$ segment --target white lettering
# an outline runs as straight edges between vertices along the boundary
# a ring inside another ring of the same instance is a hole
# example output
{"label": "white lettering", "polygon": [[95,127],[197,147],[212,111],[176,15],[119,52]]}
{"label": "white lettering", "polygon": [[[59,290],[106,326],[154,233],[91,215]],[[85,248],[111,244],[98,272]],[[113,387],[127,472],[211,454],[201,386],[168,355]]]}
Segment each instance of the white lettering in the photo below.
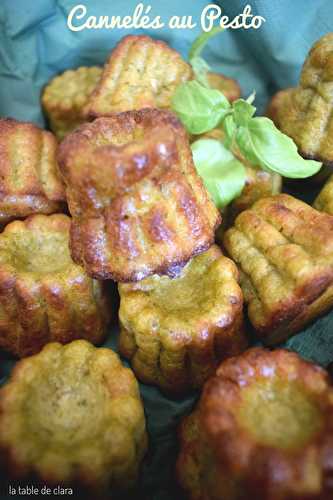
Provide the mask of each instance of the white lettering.
{"label": "white lettering", "polygon": [[[87,16],[87,8],[81,4],[72,8],[68,16],[67,23],[68,28],[72,31],[81,31],[84,29],[103,29],[101,28],[111,29],[115,28],[122,29],[162,29],[165,25],[162,21],[160,16],[156,16],[152,18],[148,15],[151,10],[151,6],[149,5],[145,7],[143,3],[139,3],[135,8],[132,17],[130,14],[123,17],[119,16],[101,16],[97,17],[92,15]],[[75,23],[73,21],[82,21],[81,24]]]}
{"label": "white lettering", "polygon": [[[73,7],[68,16],[67,23],[68,28],[72,31],[80,31],[85,28],[85,25],[79,26],[74,26],[72,22],[75,15],[76,15],[76,19],[81,19],[86,15],[87,11],[86,7],[85,6],[80,4],[74,7]],[[76,12],[81,11],[81,14]]]}
{"label": "white lettering", "polygon": [[169,21],[169,28],[172,29],[191,29],[195,27],[196,27],[196,23],[193,22],[193,20],[192,16],[172,16]]}
{"label": "white lettering", "polygon": [[[88,15],[87,9],[85,5],[81,4],[74,6],[68,14],[67,23],[68,28],[72,31],[77,32],[87,29],[162,29],[165,25],[160,16],[150,17],[150,13],[152,9],[151,5],[145,6],[141,1],[135,8],[132,15],[119,16],[115,15],[110,16],[106,15],[97,17],[92,15]],[[216,25],[226,29],[258,29],[267,20],[263,17],[258,15],[253,15],[250,3],[244,7],[243,12],[231,19],[226,15],[222,15],[222,10],[220,6],[213,3],[207,5],[202,11],[200,19],[201,28],[205,32],[209,32]],[[193,20],[193,16],[175,16],[170,17],[168,24],[170,29],[194,29],[198,24]]]}
{"label": "white lettering", "polygon": [[221,9],[218,5],[214,4],[208,4],[203,10],[201,16],[201,27],[203,31],[208,32],[212,29],[214,25],[214,21],[220,17],[221,15]]}
{"label": "white lettering", "polygon": [[259,29],[266,20],[263,16],[253,15],[252,12],[251,5],[247,4],[244,8],[243,12],[235,17],[232,21],[226,14],[221,17],[221,8],[214,4],[208,4],[203,10],[201,16],[201,26],[204,32],[209,32],[213,28],[216,20],[219,19],[218,24],[221,27],[225,29],[241,29],[239,28],[248,29]]}

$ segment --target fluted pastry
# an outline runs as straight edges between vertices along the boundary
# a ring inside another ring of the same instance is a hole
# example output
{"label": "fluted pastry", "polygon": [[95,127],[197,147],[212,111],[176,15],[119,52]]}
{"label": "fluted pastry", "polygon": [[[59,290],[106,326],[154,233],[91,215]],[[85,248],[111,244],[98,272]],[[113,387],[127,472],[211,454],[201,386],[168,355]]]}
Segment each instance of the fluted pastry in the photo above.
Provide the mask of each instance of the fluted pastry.
{"label": "fluted pastry", "polygon": [[40,215],[31,216],[24,220],[10,223],[0,235],[0,346],[15,355],[21,357],[37,352],[49,341],[69,342],[77,338],[85,338],[94,343],[100,343],[105,336],[107,322],[110,314],[103,285],[88,277],[84,270],[73,262],[70,256],[68,243],[69,239],[70,217],[60,214],[55,214],[50,216]]}
{"label": "fluted pastry", "polygon": [[236,219],[233,227],[226,231],[223,241],[228,253],[241,269],[241,285],[248,308],[249,318],[256,331],[264,341],[270,344],[282,341],[331,308],[333,303],[333,217],[318,211],[301,201],[286,194],[282,194],[259,200],[249,209],[241,213]]}
{"label": "fluted pastry", "polygon": [[180,393],[192,388],[201,387],[205,380],[214,373],[218,362],[227,357],[240,352],[247,346],[243,330],[242,295],[238,282],[238,272],[234,263],[223,255],[217,246],[213,245],[209,250],[194,258],[172,279],[166,276],[152,276],[136,283],[120,284],[119,289],[121,299],[119,315],[121,327],[120,342],[120,352],[130,360],[135,373],[144,383],[155,384],[170,393]]}
{"label": "fluted pastry", "polygon": [[45,87],[42,94],[42,102],[43,108],[48,118],[50,127],[60,141],[61,139],[79,125],[85,121],[83,110],[92,92],[96,87],[100,79],[102,72],[102,67],[96,66],[89,67],[83,66],[76,69],[67,70],[61,74],[53,78]]}
{"label": "fluted pastry", "polygon": [[103,116],[115,113],[146,108],[170,108],[172,95],[180,83],[190,80],[193,76],[191,66],[181,58],[180,54],[168,46],[165,42],[153,39],[144,35],[130,35],[123,38],[112,52],[104,67],[102,78],[89,99],[85,109],[87,116],[94,117]]}
{"label": "fluted pastry", "polygon": [[230,358],[222,363],[214,375],[206,384],[198,406],[190,416],[185,418],[180,429],[180,453],[177,464],[178,477],[190,500],[246,500],[250,498],[257,500],[330,500],[333,495],[333,488],[331,479],[333,456],[333,388],[327,373],[319,367],[303,360],[295,353],[284,350],[267,351],[261,348],[254,348],[237,357]]}
{"label": "fluted pastry", "polygon": [[136,281],[154,273],[173,273],[173,267],[185,263],[191,257],[207,249],[214,242],[214,231],[220,220],[220,216],[195,169],[186,132],[175,116],[170,112],[152,109],[130,112],[99,119],[84,125],[65,138],[60,146],[58,158],[67,187],[67,200],[72,217],[71,240],[71,249],[74,260],[84,266],[91,276],[102,279],[113,279],[117,281]]}
{"label": "fluted pastry", "polygon": [[301,154],[305,157],[321,161],[328,166],[333,166],[333,127],[332,112],[333,100],[332,96],[333,88],[333,33],[328,33],[317,41],[311,49],[305,61],[298,86],[291,90],[285,92],[284,96],[280,94],[280,102],[273,106],[273,117],[278,127],[295,141]]}
{"label": "fluted pastry", "polygon": [[144,413],[137,382],[131,370],[123,366],[119,358],[112,350],[105,348],[96,348],[85,340],[77,340],[65,346],[58,343],[50,343],[39,353],[17,363],[7,383],[0,391],[0,456],[8,477],[27,481],[32,476],[38,479],[42,484],[72,486],[76,496],[80,490],[84,498],[88,490],[105,490],[108,495],[123,492],[134,486],[138,476],[140,464],[147,447]]}
{"label": "fluted pastry", "polygon": [[36,213],[48,214],[61,211],[65,205],[65,192],[58,169],[56,158],[57,141],[51,132],[43,130],[31,123],[8,119],[0,119],[0,177],[1,181],[0,190],[0,226],[16,218],[21,218]]}

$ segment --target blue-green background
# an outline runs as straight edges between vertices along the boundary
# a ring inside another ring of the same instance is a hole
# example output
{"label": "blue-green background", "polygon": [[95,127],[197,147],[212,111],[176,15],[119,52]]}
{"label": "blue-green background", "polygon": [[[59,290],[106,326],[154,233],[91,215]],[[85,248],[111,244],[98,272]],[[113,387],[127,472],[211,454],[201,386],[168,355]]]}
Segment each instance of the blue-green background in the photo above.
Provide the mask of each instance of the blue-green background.
{"label": "blue-green background", "polygon": [[[45,125],[40,106],[40,92],[45,83],[56,74],[69,68],[84,65],[102,64],[110,51],[121,37],[134,31],[127,30],[87,30],[72,33],[66,26],[67,15],[74,5],[84,2],[90,15],[130,15],[138,2],[134,0],[85,0],[80,1],[64,0],[0,0],[0,116],[9,116]],[[217,3],[230,18],[240,13],[247,3],[251,4],[253,13],[263,15],[267,20],[259,30],[228,30],[211,42],[205,53],[207,59],[215,69],[235,78],[240,82],[243,94],[248,95],[254,88],[257,93],[256,101],[259,112],[263,110],[269,96],[277,90],[297,83],[302,63],[313,42],[333,28],[333,0],[254,0],[250,2],[238,0],[224,0]],[[172,401],[162,396],[157,389],[141,386],[148,422],[150,437],[150,451],[143,467],[142,484],[136,495],[137,499],[161,500],[180,499],[175,486],[173,471],[177,448],[175,431],[180,418],[193,404],[194,398],[178,401]],[[211,2],[200,0],[151,0],[144,3],[152,6],[151,16],[160,15],[165,22],[173,15],[192,15],[198,26],[192,30],[147,30],[146,33],[164,40],[186,56],[191,42],[200,30],[200,15],[204,6]],[[333,360],[333,313],[319,320],[305,331],[291,339],[287,346],[325,366]],[[5,354],[0,359],[1,378],[5,379],[13,363]],[[106,345],[116,346],[115,330]],[[307,197],[311,199],[315,193],[307,187]],[[0,499],[6,498],[4,486],[0,492]],[[302,185],[298,185],[298,192],[302,192]]]}

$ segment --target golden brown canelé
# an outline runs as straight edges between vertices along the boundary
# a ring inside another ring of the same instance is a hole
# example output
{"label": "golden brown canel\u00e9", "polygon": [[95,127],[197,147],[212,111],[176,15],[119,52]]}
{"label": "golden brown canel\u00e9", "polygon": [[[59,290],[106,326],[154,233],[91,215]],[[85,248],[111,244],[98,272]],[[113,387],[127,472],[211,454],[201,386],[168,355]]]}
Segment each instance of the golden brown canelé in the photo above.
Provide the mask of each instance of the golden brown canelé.
{"label": "golden brown canel\u00e9", "polygon": [[232,102],[241,97],[241,90],[239,85],[237,81],[224,75],[219,73],[209,72],[207,76],[208,82],[211,87],[220,91],[225,95],[230,102]]}
{"label": "golden brown canel\u00e9", "polygon": [[239,213],[249,208],[257,201],[262,198],[280,193],[282,186],[282,177],[278,174],[274,172],[268,172],[258,169],[245,166],[246,176],[245,185],[239,197],[232,201],[228,208],[228,223],[231,224]]}
{"label": "golden brown canel\u00e9", "polygon": [[20,357],[26,356],[37,352],[48,342],[55,341],[66,343],[78,338],[85,338],[94,343],[99,343],[103,340],[109,315],[107,300],[102,284],[88,277],[84,270],[72,261],[69,250],[70,217],[62,214],[49,215],[33,215],[24,220],[10,223],[0,235],[0,347]]}
{"label": "golden brown canel\u00e9", "polygon": [[332,140],[333,128],[332,110],[333,102],[332,94],[333,86],[333,33],[328,33],[317,41],[310,50],[303,67],[298,87],[286,92],[279,105],[275,106],[274,115],[277,126],[294,140],[298,147],[300,153],[305,157],[321,161],[327,166],[333,167],[333,144]]}
{"label": "golden brown canel\u00e9", "polygon": [[233,227],[226,231],[223,242],[228,253],[240,268],[241,274],[241,284],[245,302],[248,306],[248,316],[258,335],[268,344],[280,342],[300,330],[307,324],[333,307],[333,216],[319,212],[305,203],[286,194],[281,194],[259,200],[249,209],[241,213],[236,219]]}
{"label": "golden brown canel\u00e9", "polygon": [[115,113],[146,108],[170,108],[172,96],[178,85],[193,78],[191,66],[183,60],[179,53],[174,50],[162,41],[153,39],[144,35],[130,35],[123,38],[112,52],[104,67],[102,78],[89,99],[85,109],[86,115],[92,117],[104,116]]}
{"label": "golden brown canel\u00e9", "polygon": [[0,391],[0,455],[8,476],[21,480],[34,476],[44,484],[57,485],[75,485],[75,490],[79,487],[99,490],[107,488],[111,496],[115,491],[130,489],[137,480],[140,464],[147,447],[144,413],[137,382],[131,370],[124,367],[116,353],[106,348],[96,348],[85,340],[77,340],[65,346],[58,343],[49,343],[40,353],[17,362],[9,380]]}
{"label": "golden brown canel\u00e9", "polygon": [[274,94],[269,103],[266,110],[266,115],[272,120],[273,120],[277,127],[279,127],[279,121],[280,111],[281,107],[284,107],[286,102],[291,98],[296,88],[290,87],[292,88],[288,88],[280,90]]}
{"label": "golden brown canel\u00e9", "polygon": [[41,129],[32,123],[22,122],[12,119],[0,119],[0,176],[1,180],[0,195],[0,227],[11,220],[24,217],[36,213],[47,214],[62,211],[65,205],[65,192],[58,169],[56,158],[57,142],[52,133]]}
{"label": "golden brown canel\u00e9", "polygon": [[85,121],[83,110],[92,92],[97,85],[102,73],[102,68],[97,66],[87,67],[83,66],[76,69],[70,69],[55,77],[45,86],[42,95],[42,102],[43,108],[48,118],[50,127],[60,141],[61,139],[79,125]]}
{"label": "golden brown canel\u00e9", "polygon": [[235,218],[243,211],[249,208],[257,201],[263,198],[280,193],[282,188],[282,177],[278,174],[274,172],[268,172],[255,168],[250,167],[246,165],[245,168],[246,177],[244,187],[240,195],[236,198],[227,206],[223,209],[223,219],[222,223],[216,232],[216,242],[223,244],[223,239],[225,231],[234,224]]}
{"label": "golden brown canel\u00e9", "polygon": [[314,204],[314,208],[315,208],[320,211],[325,212],[331,215],[333,215],[333,175],[332,175],[325,184],[324,186],[316,198]]}
{"label": "golden brown canel\u00e9", "polygon": [[189,389],[201,387],[205,380],[214,373],[218,362],[245,349],[247,343],[243,332],[242,293],[238,283],[238,272],[234,263],[223,255],[217,246],[213,245],[209,250],[195,257],[181,270],[179,276],[172,278],[155,275],[135,283],[119,284],[120,302],[119,314],[121,329],[119,346],[121,354],[130,360],[134,371],[140,380],[145,383],[157,385],[169,393],[181,393]]}
{"label": "golden brown canel\u00e9", "polygon": [[67,200],[72,217],[71,240],[71,250],[74,260],[84,266],[88,274],[96,278],[120,281],[136,281],[154,273],[171,273],[174,266],[187,262],[191,257],[207,249],[214,242],[214,231],[220,220],[220,216],[195,169],[186,131],[171,112],[153,109],[122,113],[111,117],[101,118],[84,125],[65,138],[60,146],[58,158],[67,187]]}
{"label": "golden brown canel\u00e9", "polygon": [[247,500],[251,498],[258,500],[330,500],[333,496],[332,474],[333,452],[333,388],[326,371],[315,365],[301,359],[297,354],[282,349],[271,351],[260,348],[254,348],[237,357],[230,358],[223,362],[206,384],[199,403],[194,412],[183,420],[180,430],[180,453],[177,464],[178,477],[190,500]]}

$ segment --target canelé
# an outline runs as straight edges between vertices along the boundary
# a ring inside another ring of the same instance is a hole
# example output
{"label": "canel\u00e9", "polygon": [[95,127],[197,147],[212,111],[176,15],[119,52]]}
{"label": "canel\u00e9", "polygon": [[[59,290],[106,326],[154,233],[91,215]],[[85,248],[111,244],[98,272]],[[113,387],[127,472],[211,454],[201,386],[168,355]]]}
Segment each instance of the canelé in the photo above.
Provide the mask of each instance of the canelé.
{"label": "canel\u00e9", "polygon": [[110,114],[146,108],[170,108],[173,94],[180,83],[190,80],[193,76],[191,66],[183,60],[179,53],[174,50],[161,40],[156,40],[144,35],[130,35],[121,39],[105,64],[101,79],[88,101],[85,110],[86,115],[92,117],[104,116]]}
{"label": "canel\u00e9", "polygon": [[52,133],[41,129],[32,123],[22,122],[12,119],[0,119],[0,177],[1,181],[0,198],[0,227],[12,220],[18,218],[22,218],[35,213],[47,214],[62,211],[65,206],[65,191],[58,168],[56,157],[57,141]]}
{"label": "canel\u00e9", "polygon": [[325,212],[333,216],[333,174],[327,181],[316,198],[313,206],[318,210]]}
{"label": "canel\u00e9", "polygon": [[97,348],[85,340],[76,340],[65,346],[58,343],[50,343],[39,353],[18,362],[15,366],[9,380],[0,391],[0,458],[8,478],[27,482],[34,477],[43,485],[74,486],[75,497],[79,499],[78,490],[82,490],[82,498],[86,498],[87,490],[105,491],[113,497],[113,493],[127,490],[135,485],[138,475],[141,461],[145,453],[147,445],[144,413],[137,382],[131,370],[123,366],[119,358],[111,349]]}
{"label": "canel\u00e9", "polygon": [[238,272],[234,263],[223,255],[217,246],[213,245],[209,250],[195,257],[173,278],[155,275],[138,282],[119,285],[120,299],[120,308],[119,315],[121,328],[120,341],[120,352],[131,361],[134,372],[145,383],[157,385],[167,392],[177,394],[193,388],[201,387],[206,379],[213,374],[219,361],[227,357],[241,352],[247,345],[243,329],[242,295],[238,282]]}
{"label": "canel\u00e9", "polygon": [[254,348],[236,357],[230,358],[223,362],[206,384],[198,406],[190,416],[185,418],[180,429],[180,453],[177,464],[178,477],[190,500],[247,500],[251,498],[258,500],[330,500],[333,496],[332,474],[333,452],[333,387],[328,375],[322,368],[303,360],[295,353],[284,350],[269,351],[261,348]]}
{"label": "canel\u00e9", "polygon": [[67,188],[67,200],[72,217],[71,240],[71,249],[74,260],[85,267],[88,273],[95,278],[119,281],[137,281],[153,273],[172,274],[175,266],[186,263],[191,257],[207,249],[214,242],[214,231],[220,220],[219,214],[195,169],[186,131],[171,112],[154,109],[145,109],[97,119],[91,123],[83,125],[64,139],[59,148],[58,158]]}
{"label": "canel\u00e9", "polygon": [[89,277],[82,268],[74,263],[69,253],[69,240],[70,218],[62,214],[47,215],[33,215],[22,221],[11,222],[0,235],[0,347],[19,357],[26,356],[37,352],[47,343],[51,341],[68,342],[77,338],[85,338],[94,343],[100,343],[104,337],[109,316],[109,310],[107,298],[103,285]]}
{"label": "canel\u00e9", "polygon": [[51,130],[52,130],[60,141],[63,137],[85,121],[83,110],[92,92],[97,85],[102,73],[102,68],[97,66],[87,67],[83,66],[76,69],[70,69],[55,77],[45,86],[42,95],[42,102],[43,108],[47,116]]}
{"label": "canel\u00e9", "polygon": [[211,87],[220,91],[225,95],[230,102],[232,102],[241,97],[241,91],[240,87],[238,83],[235,79],[230,78],[220,73],[208,72],[207,77],[208,82]]}
{"label": "canel\u00e9", "polygon": [[241,285],[248,308],[248,316],[258,335],[268,344],[273,344],[281,341],[300,330],[311,321],[327,311],[333,306],[333,216],[318,211],[301,201],[287,194],[281,194],[259,200],[249,209],[242,212],[236,219],[233,226],[224,233],[223,243],[228,253],[241,269]]}
{"label": "canel\u00e9", "polygon": [[299,83],[296,88],[283,91],[276,96],[270,106],[268,112],[281,130],[295,141],[300,153],[305,157],[322,161],[328,168],[333,166],[333,144],[332,140],[333,128],[332,110],[333,104],[332,92],[333,86],[333,33],[328,33],[317,41],[311,49],[304,63]]}

